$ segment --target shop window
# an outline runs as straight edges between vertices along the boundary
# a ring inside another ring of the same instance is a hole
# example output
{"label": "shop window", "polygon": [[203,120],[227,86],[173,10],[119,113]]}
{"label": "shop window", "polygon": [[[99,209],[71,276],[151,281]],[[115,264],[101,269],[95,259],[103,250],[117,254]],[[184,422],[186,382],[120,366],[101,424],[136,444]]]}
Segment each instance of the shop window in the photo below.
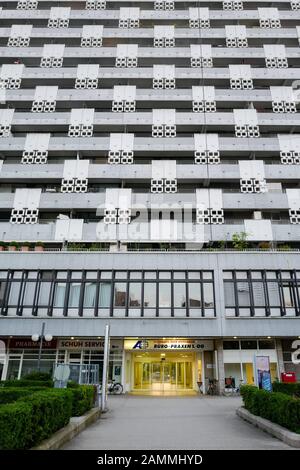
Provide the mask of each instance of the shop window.
{"label": "shop window", "polygon": [[201,307],[201,291],[200,284],[196,283],[190,283],[188,284],[189,300],[189,306],[190,308],[197,307]]}
{"label": "shop window", "polygon": [[141,307],[141,283],[130,283],[129,286],[129,306],[132,307]]}
{"label": "shop window", "polygon": [[174,283],[174,307],[178,308],[182,308],[186,307],[186,284],[184,283]]}
{"label": "shop window", "polygon": [[147,307],[151,308],[155,308],[156,306],[156,284],[154,283],[145,283],[144,286],[144,307],[147,308]]}
{"label": "shop window", "polygon": [[258,341],[259,349],[275,349],[275,344],[273,340],[260,340]]}
{"label": "shop window", "polygon": [[223,341],[223,349],[226,350],[239,350],[239,341]]}
{"label": "shop window", "polygon": [[257,341],[255,340],[242,340],[241,343],[241,349],[248,350],[256,350],[257,348]]}

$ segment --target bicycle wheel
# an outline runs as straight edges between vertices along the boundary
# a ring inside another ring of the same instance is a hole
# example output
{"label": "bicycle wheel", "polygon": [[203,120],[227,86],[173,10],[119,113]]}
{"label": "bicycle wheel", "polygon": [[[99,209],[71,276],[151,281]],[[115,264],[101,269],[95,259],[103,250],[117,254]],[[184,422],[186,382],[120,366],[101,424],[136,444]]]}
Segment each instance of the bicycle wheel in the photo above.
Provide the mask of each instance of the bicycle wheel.
{"label": "bicycle wheel", "polygon": [[121,394],[123,391],[123,386],[119,383],[115,383],[113,387],[113,393],[117,394]]}

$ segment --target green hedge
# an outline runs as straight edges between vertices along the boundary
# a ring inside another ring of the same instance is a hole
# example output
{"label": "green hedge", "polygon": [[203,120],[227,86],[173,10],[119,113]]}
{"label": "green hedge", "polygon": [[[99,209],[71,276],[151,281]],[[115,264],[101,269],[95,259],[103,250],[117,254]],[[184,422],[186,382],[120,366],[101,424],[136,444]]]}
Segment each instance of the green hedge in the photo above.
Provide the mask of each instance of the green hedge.
{"label": "green hedge", "polygon": [[1,381],[0,384],[0,390],[2,386],[3,387],[18,387],[16,388],[23,387],[53,387],[53,381],[51,380],[44,381],[44,380],[40,381],[36,380],[31,380],[22,379],[18,380],[13,380]]}
{"label": "green hedge", "polygon": [[80,416],[93,407],[95,400],[95,387],[91,385],[83,385],[83,386],[68,388],[68,389],[72,395],[73,399],[72,412],[72,416]]}
{"label": "green hedge", "polygon": [[260,416],[295,432],[300,433],[300,399],[292,397],[284,393],[276,392],[269,392],[264,390],[260,390],[256,387],[252,386],[241,386],[241,396],[242,396],[245,408],[254,415]]}
{"label": "green hedge", "polygon": [[52,380],[52,378],[51,374],[43,372],[35,371],[33,371],[28,374],[22,377],[22,379],[26,380],[39,381],[47,381]]}
{"label": "green hedge", "polygon": [[23,398],[44,389],[44,387],[27,387],[29,388],[23,387],[18,388],[12,387],[7,387],[5,388],[0,388],[0,405],[3,404],[10,403]]}
{"label": "green hedge", "polygon": [[287,394],[291,396],[299,397],[300,399],[300,383],[288,383],[274,382],[273,385],[273,391],[275,392],[279,392]]}
{"label": "green hedge", "polygon": [[33,393],[33,394],[10,404],[0,406],[0,449],[27,449],[38,444],[42,441],[67,424],[72,414],[72,394],[67,390],[56,390],[52,389]]}
{"label": "green hedge", "polygon": [[[42,441],[67,424],[71,416],[80,416],[93,407],[95,399],[95,386],[79,386],[76,388],[67,389],[41,388],[39,391],[38,387],[18,388],[4,388],[0,389],[0,404],[2,398],[2,403],[0,407],[0,449],[27,449],[37,445]],[[15,402],[7,403],[14,400]]]}

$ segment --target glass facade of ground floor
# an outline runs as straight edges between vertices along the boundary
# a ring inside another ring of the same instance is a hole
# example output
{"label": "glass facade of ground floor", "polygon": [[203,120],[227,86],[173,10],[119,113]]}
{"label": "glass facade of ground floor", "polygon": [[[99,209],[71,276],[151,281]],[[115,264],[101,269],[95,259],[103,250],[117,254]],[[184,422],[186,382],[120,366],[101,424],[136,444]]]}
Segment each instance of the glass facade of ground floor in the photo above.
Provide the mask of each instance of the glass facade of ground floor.
{"label": "glass facade of ground floor", "polygon": [[[300,366],[293,363],[291,347],[294,339],[253,338],[249,339],[221,339],[178,338],[112,338],[110,342],[109,379],[122,383],[125,392],[141,394],[174,394],[207,392],[210,380],[215,379],[222,388],[232,383],[237,387],[241,384],[255,384],[254,357],[260,355],[269,357],[272,380],[280,379],[281,372],[295,371],[298,381],[300,377]],[[39,370],[52,374],[56,364],[70,364],[70,379],[80,383],[84,380],[101,382],[103,367],[103,338],[57,338],[45,344],[42,351]],[[19,379],[38,368],[38,344],[33,344],[30,338],[4,338],[6,346],[5,354],[0,355],[0,379],[5,380]],[[83,379],[83,372],[87,370],[87,366],[97,372],[91,379]]]}

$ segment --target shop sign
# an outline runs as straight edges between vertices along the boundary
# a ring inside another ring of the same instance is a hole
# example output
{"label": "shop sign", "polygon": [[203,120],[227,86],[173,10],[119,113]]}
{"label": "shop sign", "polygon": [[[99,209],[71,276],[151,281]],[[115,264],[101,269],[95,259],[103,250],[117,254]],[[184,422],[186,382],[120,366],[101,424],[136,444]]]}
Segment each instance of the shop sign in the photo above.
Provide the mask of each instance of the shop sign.
{"label": "shop sign", "polygon": [[291,346],[293,350],[294,349],[296,350],[292,352],[291,356],[293,364],[297,365],[300,364],[300,340],[296,340],[294,341],[293,342]]}
{"label": "shop sign", "polygon": [[[78,339],[74,340],[68,339],[60,339],[58,342],[58,349],[70,349],[74,350],[78,349],[79,350],[83,349],[104,350],[104,338],[102,339]],[[122,340],[110,340],[110,349],[122,349]]]}
{"label": "shop sign", "polygon": [[[10,339],[9,344],[9,348],[12,349],[38,349],[40,346],[40,341],[34,341],[30,338],[19,337],[15,337]],[[57,341],[56,339],[52,339],[51,341],[43,341],[43,349],[56,349]]]}
{"label": "shop sign", "polygon": [[189,339],[183,338],[161,339],[148,339],[145,338],[141,339],[124,339],[124,349],[127,350],[188,350],[195,351],[212,350],[214,349],[212,340]]}

